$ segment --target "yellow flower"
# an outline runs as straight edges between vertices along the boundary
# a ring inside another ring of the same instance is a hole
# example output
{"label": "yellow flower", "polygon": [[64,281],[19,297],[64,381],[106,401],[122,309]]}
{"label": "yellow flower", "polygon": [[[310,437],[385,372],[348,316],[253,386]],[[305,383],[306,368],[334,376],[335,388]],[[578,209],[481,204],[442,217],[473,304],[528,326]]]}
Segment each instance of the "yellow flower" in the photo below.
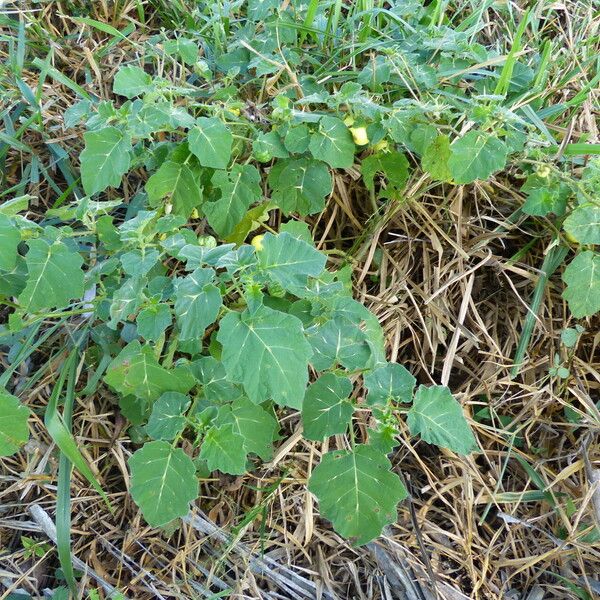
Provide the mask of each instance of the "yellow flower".
{"label": "yellow flower", "polygon": [[229,112],[230,112],[235,115],[238,116],[240,115],[240,109],[238,108],[229,108]]}
{"label": "yellow flower", "polygon": [[193,219],[198,219],[199,217],[199,213],[197,208],[194,208],[190,216]]}
{"label": "yellow flower", "polygon": [[351,115],[347,115],[344,120],[344,124],[348,127],[351,127],[354,123],[354,119]]}
{"label": "yellow flower", "polygon": [[257,252],[259,252],[264,249],[263,248],[263,243],[264,235],[256,235],[258,236],[254,236],[251,242],[251,245],[255,248]]}
{"label": "yellow flower", "polygon": [[366,128],[364,127],[358,127],[354,128],[350,128],[354,141],[358,145],[366,145],[369,141]]}

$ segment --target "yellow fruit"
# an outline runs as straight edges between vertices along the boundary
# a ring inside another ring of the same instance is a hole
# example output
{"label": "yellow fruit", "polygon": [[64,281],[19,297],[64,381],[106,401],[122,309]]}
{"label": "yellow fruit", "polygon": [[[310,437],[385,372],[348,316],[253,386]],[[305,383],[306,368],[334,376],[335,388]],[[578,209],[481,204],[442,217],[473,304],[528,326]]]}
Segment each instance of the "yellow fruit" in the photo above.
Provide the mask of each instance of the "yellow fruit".
{"label": "yellow fruit", "polygon": [[264,235],[260,235],[254,236],[251,242],[251,245],[255,248],[257,252],[261,251],[263,248],[263,243]]}
{"label": "yellow fruit", "polygon": [[389,144],[387,140],[381,140],[373,146],[373,150],[376,152],[387,150],[389,146]]}
{"label": "yellow fruit", "polygon": [[350,128],[354,141],[358,145],[366,145],[369,141],[366,128],[364,127],[358,127],[354,128]]}
{"label": "yellow fruit", "polygon": [[541,178],[546,178],[550,175],[551,171],[550,167],[547,165],[541,165],[536,169],[536,174]]}
{"label": "yellow fruit", "polygon": [[565,231],[564,233],[565,237],[570,243],[575,244],[579,244],[579,241],[570,233]]}

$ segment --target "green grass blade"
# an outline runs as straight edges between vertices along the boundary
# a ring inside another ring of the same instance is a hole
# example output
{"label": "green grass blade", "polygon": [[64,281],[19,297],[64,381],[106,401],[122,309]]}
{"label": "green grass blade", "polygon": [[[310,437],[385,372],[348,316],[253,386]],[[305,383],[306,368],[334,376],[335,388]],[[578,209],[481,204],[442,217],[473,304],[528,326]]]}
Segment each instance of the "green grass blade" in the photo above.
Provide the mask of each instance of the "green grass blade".
{"label": "green grass blade", "polygon": [[[301,32],[299,39],[299,45],[302,45],[305,41],[307,32],[312,29],[312,27],[317,11],[319,4],[318,0],[310,0],[305,17],[303,25],[308,28]],[[313,33],[313,37],[316,41],[317,37]]]}
{"label": "green grass blade", "polygon": [[[77,589],[71,553],[71,520],[70,503],[71,499],[70,492],[72,465],[67,456],[61,451],[59,463],[56,510],[57,550],[60,563],[68,586],[73,596],[76,597]],[[77,350],[73,350],[62,369],[67,373],[67,387],[64,402],[63,419],[66,429],[70,431],[72,426],[72,417],[74,401],[74,391],[76,379]]]}
{"label": "green grass blade", "polygon": [[92,99],[88,92],[75,82],[52,66],[49,61],[51,57],[50,53],[45,61],[44,61],[37,57],[32,61],[33,65],[41,70],[39,81],[40,81],[38,95],[40,94],[42,83],[47,75],[48,75],[61,84],[66,86],[78,95],[86,99],[91,101]]}
{"label": "green grass blade", "polygon": [[522,366],[525,353],[528,347],[531,336],[535,327],[538,314],[548,280],[560,265],[568,252],[568,249],[562,246],[553,246],[546,255],[542,265],[540,276],[536,284],[529,308],[515,354],[513,361],[513,366],[510,374],[513,379],[517,376]]}
{"label": "green grass blade", "polygon": [[[112,507],[106,494],[100,485],[91,469],[79,451],[76,443],[58,412],[58,402],[62,386],[57,384],[54,388],[49,400],[45,415],[44,421],[49,434],[61,451],[80,472],[100,495],[112,512]],[[61,378],[64,369],[61,369]],[[59,384],[61,380],[59,377]]]}
{"label": "green grass blade", "polygon": [[596,155],[600,155],[600,144],[576,143],[566,144],[563,155],[568,156],[573,156]]}
{"label": "green grass blade", "polygon": [[522,48],[522,38],[526,27],[529,21],[530,11],[529,9],[523,17],[520,23],[514,38],[512,46],[502,70],[494,92],[495,95],[506,95],[510,85],[515,64],[517,59],[517,55]]}

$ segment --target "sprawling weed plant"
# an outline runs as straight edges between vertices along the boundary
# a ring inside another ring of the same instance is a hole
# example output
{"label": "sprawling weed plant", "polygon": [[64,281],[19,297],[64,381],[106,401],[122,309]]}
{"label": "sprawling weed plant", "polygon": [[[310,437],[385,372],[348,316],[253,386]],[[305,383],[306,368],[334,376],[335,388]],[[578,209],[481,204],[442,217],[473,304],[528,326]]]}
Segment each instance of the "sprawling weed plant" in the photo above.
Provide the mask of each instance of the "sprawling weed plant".
{"label": "sprawling weed plant", "polygon": [[[234,2],[225,14],[200,2],[177,26],[186,34],[150,38],[114,76],[112,100],[101,100],[64,76],[47,60],[28,56],[43,79],[55,78],[81,96],[64,114],[65,130],[85,129],[80,169],[41,220],[26,218],[30,197],[13,188],[0,207],[0,294],[10,313],[4,337],[13,364],[0,380],[0,454],[14,453],[27,439],[29,409],[6,390],[11,375],[36,347],[54,340],[54,354],[68,353],[46,415],[49,431],[67,458],[103,493],[69,433],[68,418],[59,415],[59,402],[80,360],[91,374],[84,394],[106,385],[113,393],[139,449],[129,459],[131,493],[149,525],[161,526],[186,515],[198,495],[198,477],[213,471],[237,475],[272,457],[281,415],[299,410],[305,439],[317,441],[345,434],[346,445],[325,453],[307,484],[338,533],[365,544],[396,518],[396,505],[408,494],[387,456],[399,442],[399,415],[405,415],[410,434],[465,455],[478,447],[462,408],[447,387],[419,385],[403,366],[386,361],[382,329],[373,314],[352,297],[352,264],[338,249],[341,267],[333,271],[302,218],[322,212],[340,171],[352,169],[363,181],[365,201],[376,223],[390,207],[403,207],[409,177],[423,186],[455,186],[485,181],[505,168],[524,181],[522,213],[551,220],[555,228],[555,246],[573,251],[564,272],[564,297],[574,318],[590,316],[600,310],[600,212],[600,167],[598,147],[584,142],[559,145],[543,122],[584,100],[577,95],[562,105],[544,106],[542,100],[553,48],[550,41],[539,52],[521,53],[526,27],[539,27],[541,16],[525,13],[505,54],[477,42],[478,11],[458,21],[444,10],[445,2],[358,2],[342,10],[342,2],[291,2],[278,12],[280,1]],[[32,90],[17,76],[24,97],[20,113],[5,111],[14,136],[35,121],[43,88]],[[354,441],[353,413],[367,409],[375,419],[365,444]],[[74,20],[120,40],[125,34],[81,15]],[[125,199],[123,180],[146,182]],[[279,214],[283,223],[274,228],[272,215]]]}

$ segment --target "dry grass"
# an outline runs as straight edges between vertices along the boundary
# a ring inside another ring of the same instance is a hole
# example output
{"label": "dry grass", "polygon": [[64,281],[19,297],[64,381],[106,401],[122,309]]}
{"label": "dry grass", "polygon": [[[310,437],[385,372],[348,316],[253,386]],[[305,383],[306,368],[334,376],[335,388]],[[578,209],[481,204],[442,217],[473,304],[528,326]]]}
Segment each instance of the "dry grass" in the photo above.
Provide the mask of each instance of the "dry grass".
{"label": "dry grass", "polygon": [[[301,439],[297,414],[285,417],[283,438],[273,461],[248,475],[203,480],[194,519],[169,532],[148,529],[128,494],[127,458],[134,450],[111,392],[77,398],[74,433],[116,510],[112,515],[95,492],[74,472],[72,490],[73,552],[98,576],[131,598],[200,598],[231,586],[230,598],[475,598],[485,600],[577,597],[564,581],[576,584],[593,598],[599,587],[600,551],[591,534],[600,523],[598,423],[600,418],[596,404],[600,396],[600,320],[591,319],[574,352],[560,346],[560,330],[570,325],[559,276],[550,279],[521,374],[511,379],[510,371],[531,296],[550,239],[544,225],[508,218],[522,202],[510,172],[489,183],[465,187],[431,187],[424,179],[409,182],[406,202],[375,218],[353,172],[337,176],[335,190],[324,213],[314,220],[315,237],[325,249],[353,250],[356,295],[374,311],[385,330],[389,359],[406,365],[421,383],[447,383],[471,416],[481,451],[465,458],[414,440],[405,430],[392,462],[403,475],[412,499],[401,505],[396,522],[380,541],[355,549],[323,522],[304,483],[327,445]],[[55,504],[57,453],[45,431],[41,418],[54,381],[53,365],[29,389],[26,400],[37,416],[32,420],[32,440],[20,455],[0,461],[0,600],[18,588],[40,598],[43,589],[53,586],[57,560],[52,548],[43,558],[26,556],[19,539],[23,535],[47,539],[30,507],[37,504],[52,516]],[[92,55],[101,36],[97,34],[56,46],[55,66],[82,84],[86,68],[96,74],[94,93],[108,98],[112,76],[121,60],[136,49],[121,43],[98,65]],[[71,91],[48,79],[43,109],[45,137],[72,149],[80,147],[80,138],[62,131],[62,114],[74,99]],[[43,7],[39,20],[58,38],[79,28],[65,17],[66,5],[55,3]],[[569,121],[571,137],[590,134],[589,141],[599,141],[593,94],[583,110]],[[564,12],[564,18],[552,25],[568,46],[586,12]],[[572,375],[566,382],[547,375],[556,352],[568,363]],[[50,205],[55,192],[44,182],[28,192],[38,197],[38,211]],[[21,156],[11,152],[7,164],[8,181],[15,180]],[[364,410],[355,423],[358,439],[364,439],[370,415]],[[124,185],[126,199],[143,183],[133,174]],[[98,3],[96,17],[116,26],[105,3]],[[530,240],[533,232],[539,236],[528,252],[513,261],[513,256]],[[47,149],[39,138],[22,140],[36,147],[42,160]],[[565,416],[565,407],[578,413],[582,422],[573,425]],[[290,571],[280,571],[258,559],[263,555]],[[18,376],[24,382],[37,367],[34,362]],[[487,34],[494,40],[499,25],[489,22]],[[24,72],[24,81],[35,86],[37,74]],[[348,441],[339,435],[328,444],[343,447]],[[403,591],[402,576],[418,582]],[[86,573],[88,588],[102,587]],[[134,19],[133,7],[120,13]],[[581,82],[571,81],[571,95]]]}

